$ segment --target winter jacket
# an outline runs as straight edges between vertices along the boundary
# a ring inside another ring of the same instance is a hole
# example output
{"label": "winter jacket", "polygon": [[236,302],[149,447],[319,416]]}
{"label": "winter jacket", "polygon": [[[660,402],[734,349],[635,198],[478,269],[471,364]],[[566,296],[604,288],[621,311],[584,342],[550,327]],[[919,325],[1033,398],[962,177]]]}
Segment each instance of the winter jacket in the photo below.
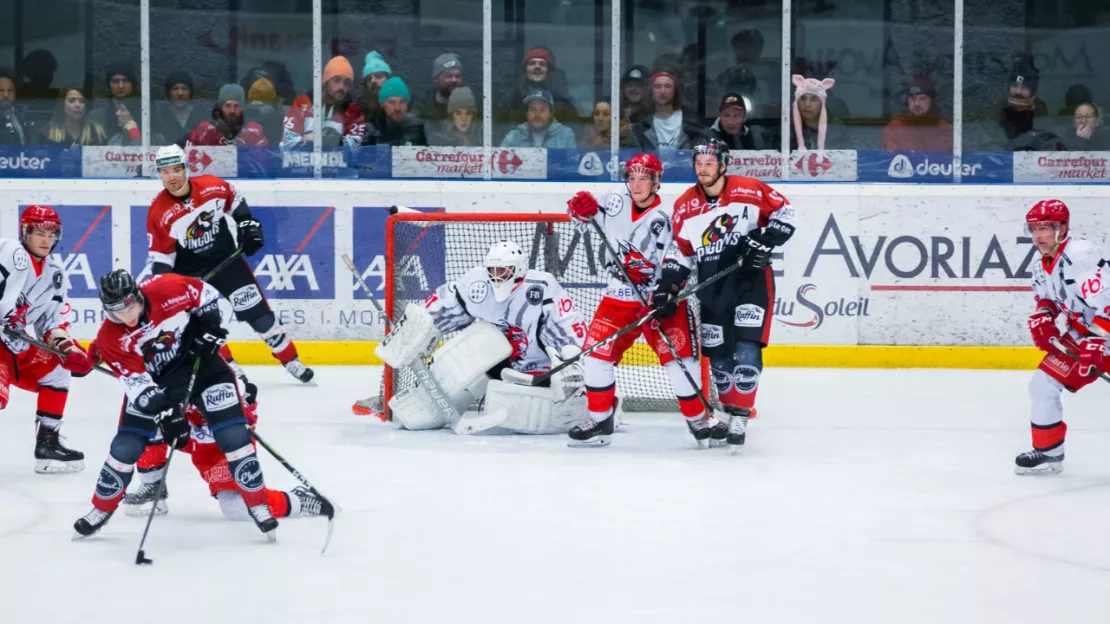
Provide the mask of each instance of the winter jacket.
{"label": "winter jacket", "polygon": [[465,135],[458,130],[451,119],[429,121],[424,124],[427,141],[427,145],[432,146],[470,147],[478,147],[482,146],[483,137],[482,126],[480,122],[472,122]]}
{"label": "winter jacket", "polygon": [[304,141],[304,135],[311,131],[318,141],[322,138],[321,144],[326,147],[337,147],[341,145],[354,146],[360,143],[365,132],[366,123],[360,106],[354,101],[349,99],[337,106],[326,106],[324,111],[326,120],[322,125],[322,132],[316,132],[314,121],[314,109],[311,95],[301,95],[296,98],[286,113],[284,121],[285,128],[282,143],[283,148],[298,147],[312,143]]}
{"label": "winter jacket", "polygon": [[161,101],[156,103],[152,112],[151,121],[152,132],[159,134],[169,142],[183,145],[188,136],[196,127],[210,118],[211,106],[194,100],[190,111],[183,125],[174,112],[173,103],[166,101]]}
{"label": "winter jacket", "polygon": [[408,112],[400,122],[395,122],[385,117],[379,125],[366,124],[366,130],[361,145],[421,146],[427,145],[423,125],[417,116]]}
{"label": "winter jacket", "polygon": [[543,133],[533,132],[531,126],[526,122],[519,125],[505,136],[500,147],[515,147],[519,148],[532,147],[555,148],[576,148],[574,133],[567,127],[556,120],[553,120]]}
{"label": "winter jacket", "polygon": [[[625,143],[625,147],[634,147],[643,152],[657,152],[659,147],[659,140],[653,126],[655,116],[650,116],[640,123],[633,125],[630,134],[630,139]],[[696,117],[693,113],[683,110],[683,121],[679,143],[673,149],[682,150],[691,149],[700,140],[706,137],[707,129],[695,121]]]}
{"label": "winter jacket", "polygon": [[187,143],[191,145],[202,146],[221,146],[225,145],[242,146],[264,146],[269,144],[261,125],[254,121],[247,121],[235,135],[229,136],[231,131],[227,124],[221,118],[214,121],[206,121],[197,126],[189,135]]}
{"label": "winter jacket", "polygon": [[953,130],[951,125],[936,115],[914,116],[905,114],[896,116],[883,130],[881,149],[887,151],[920,151],[953,153]]}
{"label": "winter jacket", "polygon": [[735,134],[730,134],[724,131],[720,126],[720,117],[713,122],[709,129],[709,135],[722,141],[728,146],[730,150],[753,150],[762,149],[755,134],[747,124],[743,125],[740,132]]}

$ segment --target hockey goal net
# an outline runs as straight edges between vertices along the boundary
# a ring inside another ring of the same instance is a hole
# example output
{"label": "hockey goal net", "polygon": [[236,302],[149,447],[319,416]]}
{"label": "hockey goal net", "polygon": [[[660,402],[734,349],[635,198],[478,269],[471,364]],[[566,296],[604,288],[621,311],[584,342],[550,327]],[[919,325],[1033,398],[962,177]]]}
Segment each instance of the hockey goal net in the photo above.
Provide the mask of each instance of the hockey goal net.
{"label": "hockey goal net", "polygon": [[[444,213],[423,213],[403,212],[389,216],[386,227],[385,310],[391,319],[402,313],[408,302],[421,303],[436,288],[445,282],[459,278],[468,270],[483,263],[486,253],[493,243],[503,240],[515,241],[528,254],[528,268],[551,272],[568,292],[583,316],[589,321],[602,296],[605,283],[606,245],[591,231],[578,231],[564,214]],[[641,337],[626,353],[616,372],[618,393],[623,411],[677,411],[678,406],[669,382],[654,353]],[[382,398],[386,406],[390,397],[415,383],[413,374],[407,370],[396,370],[387,366],[384,372]],[[710,388],[708,361],[702,357],[699,372],[703,388]]]}

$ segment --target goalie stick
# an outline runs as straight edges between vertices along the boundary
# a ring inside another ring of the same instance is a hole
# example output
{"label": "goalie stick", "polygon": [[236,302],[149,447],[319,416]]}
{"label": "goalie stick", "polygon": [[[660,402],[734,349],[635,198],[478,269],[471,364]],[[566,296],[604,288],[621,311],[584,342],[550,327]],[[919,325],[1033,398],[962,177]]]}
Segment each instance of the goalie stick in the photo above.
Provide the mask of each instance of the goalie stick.
{"label": "goalie stick", "polygon": [[[691,387],[695,389],[697,397],[706,411],[706,417],[712,416],[714,409],[697,382],[684,363],[672,341],[665,331],[660,328],[659,334],[675,362],[679,366]],[[590,223],[612,257],[614,262],[642,305],[649,308],[650,305],[638,288],[633,282],[630,274],[602,228],[595,218],[590,218]],[[695,354],[697,344],[695,341]]]}
{"label": "goalie stick", "polygon": [[[618,330],[602,340],[581,351],[578,355],[567,360],[540,375],[532,376],[509,370],[502,371],[502,380],[521,385],[542,385],[548,382],[553,375],[567,368],[594,351],[611,343],[620,337],[642,326],[654,318],[658,312],[652,309],[641,318]],[[744,265],[742,259],[729,267],[681,293],[674,303],[680,303],[712,284],[731,274]]]}
{"label": "goalie stick", "polygon": [[[447,421],[457,425],[461,420],[461,416],[453,407],[422,357],[418,357],[408,368],[416,375],[418,383],[423,384]],[[366,295],[386,325],[387,330],[392,331],[393,322],[386,314],[372,291],[366,284],[349,255],[344,254],[340,257],[354,277],[355,281]]]}

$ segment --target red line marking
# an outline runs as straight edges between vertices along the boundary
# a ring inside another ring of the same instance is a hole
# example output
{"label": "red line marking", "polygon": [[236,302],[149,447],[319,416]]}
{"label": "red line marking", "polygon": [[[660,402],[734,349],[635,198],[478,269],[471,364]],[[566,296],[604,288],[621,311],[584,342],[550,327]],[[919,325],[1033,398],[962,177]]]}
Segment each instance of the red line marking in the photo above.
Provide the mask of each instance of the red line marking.
{"label": "red line marking", "polygon": [[927,285],[873,285],[869,287],[873,291],[884,291],[933,292],[1030,292],[1032,289],[1028,286],[953,286]]}
{"label": "red line marking", "polygon": [[296,248],[295,253],[300,254],[306,245],[317,232],[327,218],[334,211],[334,207],[329,207],[325,212],[313,226],[297,248]]}
{"label": "red line marking", "polygon": [[74,246],[71,251],[75,253],[80,249],[90,235],[109,212],[112,206],[105,206],[99,214],[94,220]]}

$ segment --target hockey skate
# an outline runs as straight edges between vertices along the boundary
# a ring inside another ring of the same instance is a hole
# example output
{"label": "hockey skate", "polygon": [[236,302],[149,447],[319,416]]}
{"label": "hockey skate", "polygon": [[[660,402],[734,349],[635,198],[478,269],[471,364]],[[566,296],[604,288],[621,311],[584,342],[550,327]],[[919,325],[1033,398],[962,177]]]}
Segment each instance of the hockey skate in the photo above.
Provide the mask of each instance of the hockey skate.
{"label": "hockey skate", "polygon": [[1050,456],[1038,450],[1034,449],[1020,454],[1015,459],[1015,473],[1019,475],[1056,474],[1063,472],[1063,467],[1064,453],[1057,456]]}
{"label": "hockey skate", "polygon": [[686,423],[689,431],[694,438],[698,448],[701,449],[707,448],[710,440],[713,435],[712,426],[704,414],[693,418],[685,418]]}
{"label": "hockey skate", "polygon": [[74,529],[77,534],[73,539],[80,539],[95,534],[105,525],[112,516],[114,512],[108,512],[102,511],[94,507],[91,511],[77,520],[74,524]]}
{"label": "hockey skate", "polygon": [[34,454],[36,461],[35,472],[40,474],[67,473],[81,472],[84,468],[84,453],[68,448],[61,444],[59,434],[56,430],[40,425],[37,434],[37,439]]}
{"label": "hockey skate", "polygon": [[268,505],[264,503],[247,508],[251,518],[259,529],[267,538],[270,542],[275,542],[277,538],[276,532],[279,522],[272,515]]}
{"label": "hockey skate", "polygon": [[155,515],[164,515],[168,513],[168,506],[166,502],[168,495],[167,486],[163,483],[159,494],[159,487],[160,483],[156,481],[152,483],[145,483],[133,492],[126,493],[122,501],[123,510],[126,516],[146,516],[150,513],[153,505]]}
{"label": "hockey skate", "polygon": [[708,441],[711,448],[725,445],[729,431],[728,424],[712,415],[710,415],[707,420],[710,432],[710,437]]}
{"label": "hockey skate", "polygon": [[302,486],[298,486],[289,493],[298,499],[300,505],[299,516],[324,516],[330,519],[334,516],[334,507],[330,502],[323,498],[319,497],[311,491]]}
{"label": "hockey skate", "polygon": [[310,368],[304,365],[298,358],[295,358],[283,364],[284,369],[302,383],[310,383],[314,376],[314,371]]}
{"label": "hockey skate", "polygon": [[567,444],[571,448],[584,447],[599,447],[608,446],[614,430],[619,399],[614,398],[613,406],[607,417],[600,421],[596,421],[588,415],[585,422],[570,429],[568,435],[571,439]]}
{"label": "hockey skate", "polygon": [[742,450],[746,440],[746,429],[749,416],[749,410],[741,408],[726,409],[730,415],[730,419],[728,427],[728,435],[726,440],[730,454],[737,454]]}

